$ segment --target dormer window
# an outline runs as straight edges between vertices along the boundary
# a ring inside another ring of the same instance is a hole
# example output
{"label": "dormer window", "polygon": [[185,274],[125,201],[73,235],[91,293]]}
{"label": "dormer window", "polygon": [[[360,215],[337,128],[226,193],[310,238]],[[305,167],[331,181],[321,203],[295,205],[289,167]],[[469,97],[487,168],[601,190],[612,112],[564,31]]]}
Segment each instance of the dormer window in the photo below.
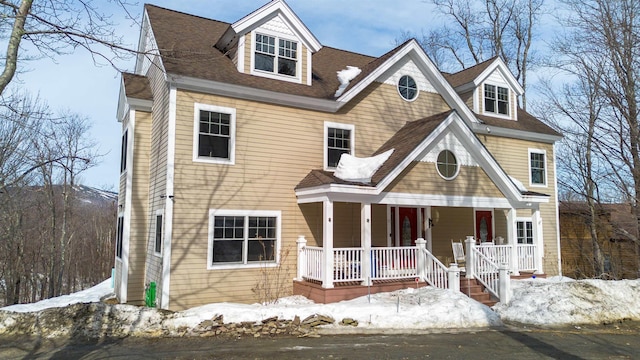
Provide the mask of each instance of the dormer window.
{"label": "dormer window", "polygon": [[272,36],[261,34],[256,34],[255,49],[255,69],[262,71],[296,77],[298,46],[297,42]]}
{"label": "dormer window", "polygon": [[485,84],[484,87],[484,105],[485,103],[484,111],[489,113],[493,113],[503,115],[509,115],[509,92],[508,88],[493,85]]}

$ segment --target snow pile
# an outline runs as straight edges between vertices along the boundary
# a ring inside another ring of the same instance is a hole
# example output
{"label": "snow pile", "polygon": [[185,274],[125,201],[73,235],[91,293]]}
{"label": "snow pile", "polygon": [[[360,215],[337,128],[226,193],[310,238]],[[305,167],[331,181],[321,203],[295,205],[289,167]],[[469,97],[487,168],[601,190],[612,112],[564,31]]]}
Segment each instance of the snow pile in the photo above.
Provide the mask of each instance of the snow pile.
{"label": "snow pile", "polygon": [[356,182],[367,183],[371,182],[371,178],[375,173],[393,153],[394,149],[391,149],[374,157],[359,158],[346,153],[342,154],[338,164],[334,173],[335,176],[343,180]]}
{"label": "snow pile", "polygon": [[341,96],[344,91],[352,80],[361,73],[361,69],[357,67],[353,66],[347,66],[347,68],[343,70],[337,72],[337,76],[340,83],[340,85],[336,92],[334,96],[337,97]]}
{"label": "snow pile", "polygon": [[614,281],[594,280],[564,281],[535,279],[535,280],[512,281],[512,298],[509,304],[498,304],[494,307],[502,320],[520,323],[544,326],[560,326],[574,324],[595,324],[608,323],[625,319],[640,320],[640,280],[624,280]]}
{"label": "snow pile", "polygon": [[111,294],[113,290],[111,286],[112,280],[108,279],[93,287],[71,294],[43,300],[35,303],[27,304],[18,304],[0,308],[0,310],[3,310],[15,312],[31,312],[38,311],[49,308],[62,307],[77,303],[85,303],[98,302],[102,298]]}
{"label": "snow pile", "polygon": [[510,180],[514,183],[519,191],[524,192],[528,191],[521,181],[511,176],[509,176]]}
{"label": "snow pile", "polygon": [[[88,337],[111,336],[173,336],[197,334],[203,323],[222,316],[224,323],[259,323],[266,319],[276,318],[284,320],[303,319],[316,314],[332,317],[336,323],[321,327],[329,333],[386,332],[406,333],[414,331],[492,327],[507,322],[549,327],[584,324],[600,324],[626,320],[640,321],[640,280],[605,281],[601,280],[569,280],[565,278],[512,280],[513,297],[509,304],[497,304],[491,309],[455,291],[425,287],[418,289],[410,288],[393,292],[376,294],[331,304],[316,304],[301,296],[285,297],[273,304],[254,304],[216,303],[176,312],[126,305],[109,305],[96,301],[112,293],[108,280],[93,288],[75,294],[42,301],[34,304],[14,305],[0,309],[0,333],[37,334],[43,336],[64,336],[81,334]],[[357,320],[358,327],[338,325],[344,319]]]}

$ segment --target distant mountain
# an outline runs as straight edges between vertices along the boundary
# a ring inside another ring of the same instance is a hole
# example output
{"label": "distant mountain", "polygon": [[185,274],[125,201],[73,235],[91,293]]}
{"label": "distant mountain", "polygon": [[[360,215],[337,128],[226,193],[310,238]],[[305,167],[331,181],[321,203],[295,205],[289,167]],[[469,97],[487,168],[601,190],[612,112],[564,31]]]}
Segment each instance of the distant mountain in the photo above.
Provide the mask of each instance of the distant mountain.
{"label": "distant mountain", "polygon": [[84,185],[76,185],[73,189],[78,200],[82,202],[94,204],[107,203],[117,202],[118,198],[118,193],[111,191],[98,189],[96,188]]}

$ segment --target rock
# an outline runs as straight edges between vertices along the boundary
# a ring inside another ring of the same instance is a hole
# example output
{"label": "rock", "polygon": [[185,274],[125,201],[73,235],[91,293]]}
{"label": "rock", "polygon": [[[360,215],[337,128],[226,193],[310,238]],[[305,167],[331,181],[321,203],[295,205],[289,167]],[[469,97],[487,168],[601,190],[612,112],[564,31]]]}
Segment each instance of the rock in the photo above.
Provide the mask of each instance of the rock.
{"label": "rock", "polygon": [[358,321],[351,318],[344,318],[340,323],[340,325],[345,326],[352,326],[357,327],[358,325]]}
{"label": "rock", "polygon": [[308,317],[303,320],[301,324],[302,326],[311,327],[311,328],[315,327],[329,324],[333,324],[335,321],[334,319],[328,316],[321,315],[317,314]]}

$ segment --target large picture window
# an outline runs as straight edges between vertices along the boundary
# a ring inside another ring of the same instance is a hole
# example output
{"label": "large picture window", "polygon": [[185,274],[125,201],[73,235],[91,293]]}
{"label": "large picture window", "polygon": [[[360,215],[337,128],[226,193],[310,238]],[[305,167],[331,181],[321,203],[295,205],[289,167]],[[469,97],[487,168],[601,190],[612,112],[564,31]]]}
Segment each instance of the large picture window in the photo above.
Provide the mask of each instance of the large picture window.
{"label": "large picture window", "polygon": [[276,263],[280,236],[280,211],[258,211],[252,212],[212,210],[210,216],[210,231],[208,265],[209,269],[227,265],[247,265],[269,263]]}
{"label": "large picture window", "polygon": [[194,160],[199,161],[233,164],[235,156],[235,109],[202,104],[195,104],[194,156]]}
{"label": "large picture window", "polygon": [[353,146],[354,126],[352,125],[332,123],[325,123],[325,168],[330,169],[335,169],[339,162],[341,155],[345,153],[349,154],[353,154]]}
{"label": "large picture window", "polygon": [[509,92],[508,88],[501,87],[493,85],[485,84],[484,87],[484,105],[485,103],[484,111],[486,112],[499,114],[504,115],[509,115]]}
{"label": "large picture window", "polygon": [[254,60],[255,64],[254,67],[257,70],[295,77],[297,68],[298,50],[297,42],[272,36],[261,34],[256,34]]}

